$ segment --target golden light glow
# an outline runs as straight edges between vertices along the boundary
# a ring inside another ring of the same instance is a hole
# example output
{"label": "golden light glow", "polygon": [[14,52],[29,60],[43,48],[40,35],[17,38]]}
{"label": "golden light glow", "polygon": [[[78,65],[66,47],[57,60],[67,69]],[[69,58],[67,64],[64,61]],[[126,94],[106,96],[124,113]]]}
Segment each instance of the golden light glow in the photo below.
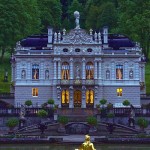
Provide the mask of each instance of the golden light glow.
{"label": "golden light glow", "polygon": [[61,75],[61,79],[65,80],[69,80],[70,76],[69,65],[67,62],[64,62],[62,65]]}
{"label": "golden light glow", "polygon": [[34,97],[38,97],[38,88],[32,88],[32,96]]}
{"label": "golden light glow", "polygon": [[92,62],[88,62],[86,65],[86,79],[94,79],[94,66]]}
{"label": "golden light glow", "polygon": [[75,92],[74,90],[74,103],[81,103],[82,97],[82,92],[80,90],[76,90]]}
{"label": "golden light glow", "polygon": [[94,91],[92,90],[87,90],[86,93],[86,103],[94,103]]}
{"label": "golden light glow", "polygon": [[122,96],[122,90],[123,92],[122,88],[118,88],[117,91],[117,96]]}
{"label": "golden light glow", "polygon": [[62,93],[62,102],[63,104],[68,103],[69,103],[69,91],[67,90],[63,90]]}

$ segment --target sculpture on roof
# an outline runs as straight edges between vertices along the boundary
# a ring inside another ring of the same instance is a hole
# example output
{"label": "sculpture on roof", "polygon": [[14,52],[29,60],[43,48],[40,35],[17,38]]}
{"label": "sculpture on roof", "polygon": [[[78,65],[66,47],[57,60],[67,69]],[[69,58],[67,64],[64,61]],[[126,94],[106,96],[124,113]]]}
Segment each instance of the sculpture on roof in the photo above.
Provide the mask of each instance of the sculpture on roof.
{"label": "sculpture on roof", "polygon": [[80,13],[77,11],[75,11],[74,14],[76,26],[75,30],[76,29],[80,29],[79,19],[80,17]]}

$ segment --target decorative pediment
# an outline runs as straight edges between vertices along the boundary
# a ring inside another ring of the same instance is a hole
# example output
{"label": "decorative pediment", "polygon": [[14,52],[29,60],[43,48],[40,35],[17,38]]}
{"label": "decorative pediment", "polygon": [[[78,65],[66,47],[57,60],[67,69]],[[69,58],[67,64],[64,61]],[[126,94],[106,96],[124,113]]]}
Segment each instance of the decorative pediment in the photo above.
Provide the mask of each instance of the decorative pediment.
{"label": "decorative pediment", "polygon": [[93,42],[93,37],[91,35],[87,34],[85,30],[81,29],[75,29],[71,30],[68,34],[64,35],[61,41],[61,43],[66,44],[94,44],[95,42],[94,40]]}

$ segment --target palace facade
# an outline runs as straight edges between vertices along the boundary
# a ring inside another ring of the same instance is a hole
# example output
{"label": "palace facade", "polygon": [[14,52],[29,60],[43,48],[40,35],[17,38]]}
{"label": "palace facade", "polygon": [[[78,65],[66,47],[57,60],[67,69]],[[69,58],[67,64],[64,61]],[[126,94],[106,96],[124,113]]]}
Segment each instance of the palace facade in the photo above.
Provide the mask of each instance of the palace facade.
{"label": "palace facade", "polygon": [[126,99],[130,101],[132,105],[140,106],[140,95],[145,93],[145,63],[143,60],[142,50],[138,44],[133,42],[125,36],[121,35],[108,34],[108,28],[104,27],[102,32],[95,32],[91,28],[89,32],[80,28],[78,16],[76,18],[76,27],[68,32],[65,29],[61,32],[54,32],[52,28],[48,28],[48,34],[36,35],[30,36],[17,43],[15,53],[11,58],[12,68],[12,79],[13,87],[12,89],[15,95],[15,106],[19,106],[27,100],[32,100],[34,106],[40,106],[51,98],[61,107],[66,107],[70,108],[79,107],[84,108],[91,107],[95,107],[101,99],[105,99],[109,102],[119,106]]}

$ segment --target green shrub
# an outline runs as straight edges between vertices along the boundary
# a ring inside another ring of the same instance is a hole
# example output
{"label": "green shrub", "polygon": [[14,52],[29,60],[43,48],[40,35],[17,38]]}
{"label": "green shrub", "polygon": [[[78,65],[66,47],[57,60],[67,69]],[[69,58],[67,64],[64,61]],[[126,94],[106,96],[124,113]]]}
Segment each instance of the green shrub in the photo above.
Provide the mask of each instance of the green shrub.
{"label": "green shrub", "polygon": [[26,106],[31,106],[32,105],[32,101],[30,100],[26,100],[25,103]]}
{"label": "green shrub", "polygon": [[48,102],[48,104],[54,104],[54,100],[53,99],[49,99]]}
{"label": "green shrub", "polygon": [[92,125],[93,126],[97,125],[97,119],[95,117],[91,116],[90,115],[87,119],[88,124]]}
{"label": "green shrub", "polygon": [[125,106],[129,106],[130,104],[131,103],[127,100],[124,100],[122,104]]}
{"label": "green shrub", "polygon": [[112,103],[108,103],[107,105],[107,109],[110,109],[108,110],[113,109],[113,104]]}
{"label": "green shrub", "polygon": [[58,122],[62,124],[67,124],[69,120],[68,117],[64,116],[59,116],[58,118]]}
{"label": "green shrub", "polygon": [[143,129],[148,127],[149,123],[147,119],[146,121],[146,119],[141,117],[142,118],[138,118],[137,123],[140,127],[141,128]]}
{"label": "green shrub", "polygon": [[102,99],[99,101],[101,105],[105,105],[107,102],[107,100],[103,99]]}
{"label": "green shrub", "polygon": [[6,126],[8,126],[10,128],[16,127],[19,123],[19,120],[16,118],[12,118],[8,119],[8,121],[6,122]]}
{"label": "green shrub", "polygon": [[107,116],[109,118],[113,118],[114,117],[114,113],[108,113]]}
{"label": "green shrub", "polygon": [[43,118],[48,116],[48,115],[47,111],[46,111],[42,109],[43,110],[39,110],[37,114],[39,118],[40,117]]}

